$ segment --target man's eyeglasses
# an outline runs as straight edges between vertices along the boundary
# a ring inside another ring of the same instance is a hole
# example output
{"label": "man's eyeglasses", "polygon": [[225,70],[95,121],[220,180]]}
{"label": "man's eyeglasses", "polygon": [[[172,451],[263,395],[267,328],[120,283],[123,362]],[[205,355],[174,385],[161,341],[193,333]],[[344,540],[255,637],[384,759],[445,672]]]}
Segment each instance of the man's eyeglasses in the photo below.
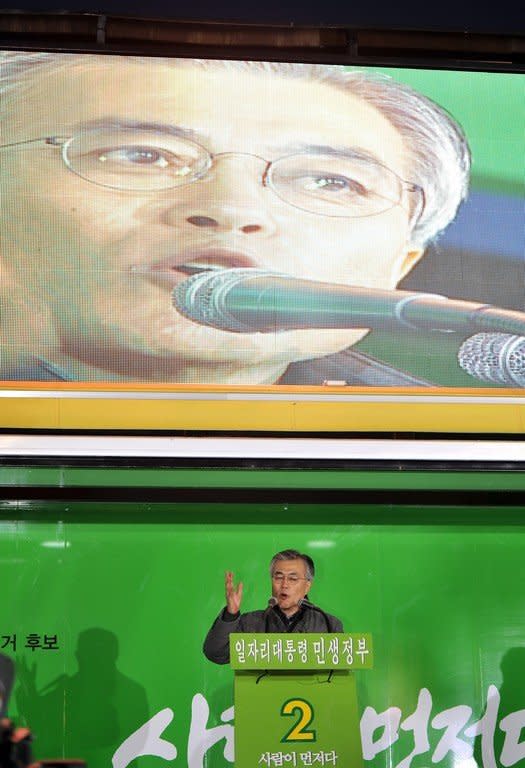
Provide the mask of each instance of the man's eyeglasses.
{"label": "man's eyeglasses", "polygon": [[287,582],[292,585],[296,584],[300,581],[305,581],[309,580],[303,577],[300,577],[295,574],[291,574],[287,575],[280,572],[272,574],[272,579],[279,583],[283,583]]}
{"label": "man's eyeglasses", "polygon": [[298,152],[270,161],[249,153],[226,152],[213,155],[202,145],[185,137],[155,134],[151,131],[99,130],[84,130],[73,137],[45,137],[3,145],[0,149],[20,147],[39,142],[59,150],[67,168],[88,182],[112,189],[140,192],[156,192],[185,186],[204,178],[213,170],[219,158],[233,156],[258,158],[265,165],[260,181],[288,205],[311,213],[334,217],[365,217],[383,213],[398,205],[405,207],[409,212],[412,223],[416,222],[424,207],[424,191],[417,185],[403,180],[391,169],[359,152],[315,151]]}

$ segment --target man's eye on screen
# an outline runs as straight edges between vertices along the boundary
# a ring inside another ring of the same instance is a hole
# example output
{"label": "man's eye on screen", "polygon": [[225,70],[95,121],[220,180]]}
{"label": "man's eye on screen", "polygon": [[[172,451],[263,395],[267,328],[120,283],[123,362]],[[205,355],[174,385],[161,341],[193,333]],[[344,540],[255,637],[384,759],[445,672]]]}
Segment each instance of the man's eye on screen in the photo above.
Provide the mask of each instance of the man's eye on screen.
{"label": "man's eye on screen", "polygon": [[153,166],[159,168],[164,168],[169,165],[169,161],[165,154],[156,149],[148,147],[118,147],[116,148],[107,148],[96,150],[94,154],[98,163],[119,164],[124,165],[129,164],[138,165]]}
{"label": "man's eye on screen", "polygon": [[309,192],[320,193],[335,193],[362,196],[368,196],[369,190],[357,180],[343,176],[335,175],[319,175],[310,178],[303,185],[305,190]]}

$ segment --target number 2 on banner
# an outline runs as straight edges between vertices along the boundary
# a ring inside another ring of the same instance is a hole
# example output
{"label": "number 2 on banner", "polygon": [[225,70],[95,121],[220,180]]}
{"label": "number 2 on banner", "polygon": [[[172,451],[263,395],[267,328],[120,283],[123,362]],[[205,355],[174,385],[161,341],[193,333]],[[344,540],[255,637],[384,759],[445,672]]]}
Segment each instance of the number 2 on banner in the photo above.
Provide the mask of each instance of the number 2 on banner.
{"label": "number 2 on banner", "polygon": [[280,741],[283,742],[312,742],[316,741],[316,730],[307,730],[308,726],[312,723],[314,715],[312,705],[304,699],[293,698],[287,701],[282,705],[281,712],[281,716],[291,716],[298,712],[298,720]]}

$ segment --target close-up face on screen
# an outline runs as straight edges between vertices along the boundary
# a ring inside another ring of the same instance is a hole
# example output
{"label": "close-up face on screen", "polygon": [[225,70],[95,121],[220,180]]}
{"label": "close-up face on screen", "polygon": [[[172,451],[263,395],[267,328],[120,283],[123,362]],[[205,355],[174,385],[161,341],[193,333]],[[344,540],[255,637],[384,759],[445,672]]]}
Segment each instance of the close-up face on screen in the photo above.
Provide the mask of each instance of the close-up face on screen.
{"label": "close-up face on screen", "polygon": [[435,328],[433,312],[417,326],[407,322],[396,304],[397,325],[384,315],[385,291],[432,293],[518,312],[524,309],[523,138],[525,111],[522,76],[512,74],[89,55],[6,52],[0,54],[1,110],[0,185],[2,308],[0,380],[11,381],[117,382],[211,385],[321,385],[331,379],[352,386],[519,386],[519,374],[481,373],[470,360],[476,352],[457,352],[473,337],[472,350],[507,344],[504,334],[490,333],[479,339],[467,326]]}

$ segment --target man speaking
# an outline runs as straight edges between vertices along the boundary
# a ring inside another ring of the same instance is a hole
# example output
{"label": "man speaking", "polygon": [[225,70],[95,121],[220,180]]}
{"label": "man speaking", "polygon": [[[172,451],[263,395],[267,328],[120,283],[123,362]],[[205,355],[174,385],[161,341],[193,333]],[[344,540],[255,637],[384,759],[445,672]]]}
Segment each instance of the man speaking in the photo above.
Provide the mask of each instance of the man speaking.
{"label": "man speaking", "polygon": [[208,385],[322,384],[325,379],[342,379],[348,384],[416,386],[420,383],[408,374],[361,355],[354,347],[370,326],[324,328],[310,327],[241,332],[201,323],[173,306],[173,296],[194,274],[238,270],[284,273],[293,279],[375,290],[393,290],[419,260],[427,243],[450,223],[467,191],[470,154],[461,128],[443,109],[417,92],[389,78],[347,68],[322,65],[148,58],[103,55],[6,52],[0,55],[0,198],[0,263],[2,302],[0,380],[166,383]]}
{"label": "man speaking", "polygon": [[321,632],[343,632],[343,627],[341,621],[308,601],[307,597],[313,582],[315,567],[312,558],[293,549],[288,549],[276,553],[270,562],[271,588],[272,596],[266,609],[240,614],[243,589],[242,581],[235,587],[232,572],[227,572],[225,578],[226,606],[221,612],[209,631],[205,640],[203,650],[208,659],[218,664],[227,664],[230,658],[229,645],[229,637],[231,633],[244,632],[294,632],[298,633]]}

